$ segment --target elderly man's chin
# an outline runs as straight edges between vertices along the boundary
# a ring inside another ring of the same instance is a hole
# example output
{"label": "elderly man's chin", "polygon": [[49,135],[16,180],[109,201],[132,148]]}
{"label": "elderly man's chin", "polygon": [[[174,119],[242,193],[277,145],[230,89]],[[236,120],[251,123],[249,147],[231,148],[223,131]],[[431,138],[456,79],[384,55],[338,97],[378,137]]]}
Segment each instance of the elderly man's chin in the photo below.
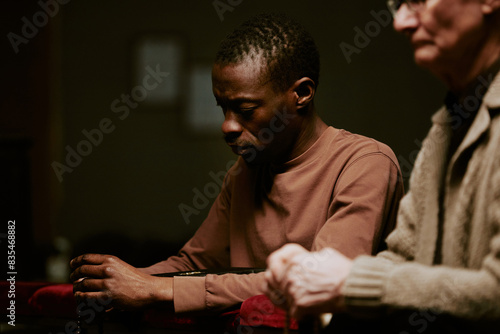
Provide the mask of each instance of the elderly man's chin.
{"label": "elderly man's chin", "polygon": [[430,44],[424,44],[416,47],[414,51],[414,55],[415,63],[422,68],[426,68],[432,71],[435,70],[438,65],[439,61],[439,52],[438,48],[434,45]]}

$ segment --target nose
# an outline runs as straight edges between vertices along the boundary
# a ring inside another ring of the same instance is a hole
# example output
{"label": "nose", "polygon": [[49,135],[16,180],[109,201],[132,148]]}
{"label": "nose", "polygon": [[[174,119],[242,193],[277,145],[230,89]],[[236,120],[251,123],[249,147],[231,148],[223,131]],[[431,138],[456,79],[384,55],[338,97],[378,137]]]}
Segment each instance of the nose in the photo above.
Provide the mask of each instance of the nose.
{"label": "nose", "polygon": [[236,114],[231,111],[226,111],[224,120],[221,128],[224,135],[227,141],[231,141],[237,138],[241,135],[242,131],[242,127],[240,123],[239,123]]}
{"label": "nose", "polygon": [[395,30],[402,33],[407,32],[414,30],[418,27],[419,22],[418,13],[410,9],[407,4],[403,4],[399,9],[395,15],[393,25]]}

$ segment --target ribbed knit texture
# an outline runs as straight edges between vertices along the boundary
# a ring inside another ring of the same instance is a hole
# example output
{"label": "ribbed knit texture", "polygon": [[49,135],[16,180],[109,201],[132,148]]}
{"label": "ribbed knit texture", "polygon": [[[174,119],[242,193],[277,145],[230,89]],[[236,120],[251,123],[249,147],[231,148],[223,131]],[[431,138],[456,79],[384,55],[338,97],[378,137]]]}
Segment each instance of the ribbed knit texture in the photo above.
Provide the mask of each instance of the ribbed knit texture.
{"label": "ribbed knit texture", "polygon": [[388,278],[386,278],[394,264],[384,259],[375,259],[365,256],[360,256],[354,261],[354,265],[349,278],[343,286],[342,292],[346,299],[348,305],[352,306],[377,307],[381,305],[382,297],[384,293],[384,284]]}

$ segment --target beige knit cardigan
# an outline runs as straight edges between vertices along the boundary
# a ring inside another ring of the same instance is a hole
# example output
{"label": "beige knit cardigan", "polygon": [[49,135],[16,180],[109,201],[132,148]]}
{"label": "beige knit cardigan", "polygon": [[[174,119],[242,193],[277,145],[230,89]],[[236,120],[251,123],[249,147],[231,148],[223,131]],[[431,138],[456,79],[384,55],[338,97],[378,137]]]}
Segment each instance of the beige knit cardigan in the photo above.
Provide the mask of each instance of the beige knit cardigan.
{"label": "beige knit cardigan", "polygon": [[[452,119],[444,106],[433,117],[433,125],[422,145],[410,179],[410,191],[401,202],[396,228],[387,240],[389,249],[375,257],[361,256],[356,259],[351,272],[343,287],[343,291],[348,307],[352,310],[374,311],[383,305],[390,308],[421,309],[431,309],[467,319],[500,319],[500,75],[480,77],[479,83],[493,80],[484,98],[479,110],[467,134],[448,164],[446,158],[452,129],[461,119]],[[441,186],[445,187],[443,205],[441,262],[438,266],[434,263],[439,225],[439,197]],[[465,101],[472,104],[482,93],[478,88]]]}

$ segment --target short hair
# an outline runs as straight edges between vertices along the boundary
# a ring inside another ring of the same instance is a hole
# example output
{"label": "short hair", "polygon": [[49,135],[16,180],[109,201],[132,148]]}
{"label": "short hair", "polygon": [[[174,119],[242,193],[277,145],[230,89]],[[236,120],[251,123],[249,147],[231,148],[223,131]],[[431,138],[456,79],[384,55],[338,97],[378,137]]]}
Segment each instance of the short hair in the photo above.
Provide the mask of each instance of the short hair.
{"label": "short hair", "polygon": [[319,53],[313,38],[301,24],[282,14],[260,14],[242,24],[222,41],[215,59],[215,64],[222,65],[237,64],[249,59],[260,61],[266,66],[262,74],[266,76],[262,79],[271,80],[274,87],[281,91],[288,89],[295,81],[303,77],[310,77],[315,83],[317,87],[319,83],[319,70],[320,64]]}

